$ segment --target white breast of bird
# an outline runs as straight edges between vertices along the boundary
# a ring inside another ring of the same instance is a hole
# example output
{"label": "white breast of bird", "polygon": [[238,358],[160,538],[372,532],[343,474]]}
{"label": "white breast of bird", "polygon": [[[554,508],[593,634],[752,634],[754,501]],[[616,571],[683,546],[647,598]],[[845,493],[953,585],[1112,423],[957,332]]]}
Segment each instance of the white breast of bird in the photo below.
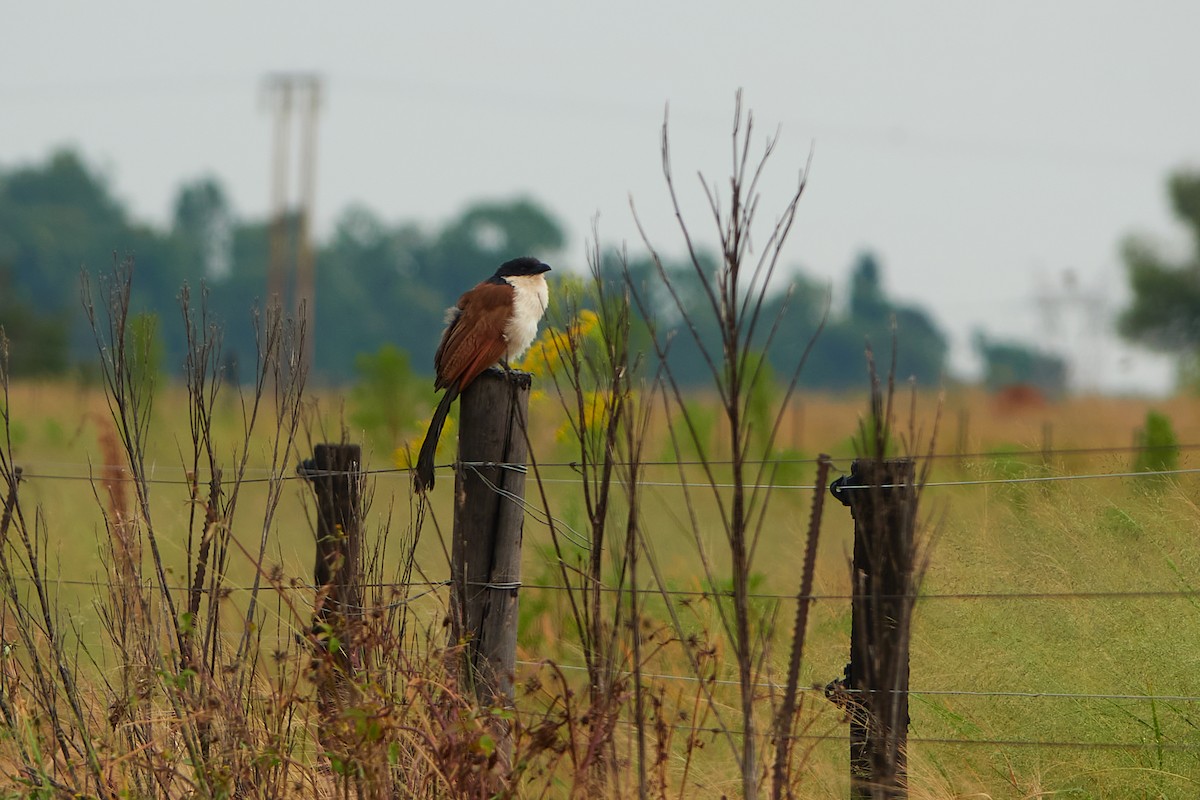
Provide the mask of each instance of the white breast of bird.
{"label": "white breast of bird", "polygon": [[514,288],[513,312],[505,331],[507,344],[505,359],[509,364],[514,364],[533,342],[537,334],[538,325],[548,305],[548,287],[544,275],[506,276],[503,278]]}

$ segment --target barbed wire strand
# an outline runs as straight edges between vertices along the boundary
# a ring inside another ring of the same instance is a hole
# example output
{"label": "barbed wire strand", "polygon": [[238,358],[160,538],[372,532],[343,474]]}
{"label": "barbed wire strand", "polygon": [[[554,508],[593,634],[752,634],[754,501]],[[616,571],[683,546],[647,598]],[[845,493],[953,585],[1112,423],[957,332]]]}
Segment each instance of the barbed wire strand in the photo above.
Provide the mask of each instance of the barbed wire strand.
{"label": "barbed wire strand", "polygon": [[[1046,459],[1050,457],[1089,455],[1111,455],[1161,451],[1174,452],[1200,450],[1200,442],[1169,445],[1135,445],[1047,449],[1016,449],[967,452],[919,453],[910,455],[915,460],[966,460],[980,458],[996,459],[1015,458]],[[261,474],[262,478],[243,478],[242,482],[289,481],[359,473],[345,471],[306,469],[303,475],[292,473],[272,473],[268,468],[247,466],[244,471],[249,474]],[[89,462],[47,461],[40,464],[53,467],[76,467],[86,469],[91,473],[105,471],[125,474],[104,476],[108,480],[134,480],[125,464],[97,464]],[[647,467],[712,466],[733,465],[733,459],[676,459],[672,460],[639,460],[637,465]],[[748,465],[771,464],[817,464],[820,458],[769,457],[760,459],[746,458],[739,463]],[[488,461],[440,463],[438,469],[452,469],[456,466],[499,467],[527,471],[527,465]],[[412,467],[383,467],[359,471],[364,475],[380,476],[410,474]],[[579,460],[539,463],[539,468],[560,468],[578,471],[584,466]],[[151,464],[149,482],[185,485],[191,485],[188,479],[161,479],[152,477],[159,467]],[[96,475],[62,475],[40,474],[41,478],[92,480]],[[832,462],[852,461],[856,456],[843,454],[829,457]],[[628,462],[614,461],[613,466],[629,466]]]}
{"label": "barbed wire strand", "polygon": [[[1159,590],[1120,590],[1069,592],[1003,592],[937,593],[898,595],[859,595],[835,593],[800,596],[794,593],[747,593],[747,599],[755,600],[852,601],[856,599],[912,599],[917,601],[938,600],[987,601],[1189,599],[1200,598],[1200,589],[1163,589]],[[625,594],[636,592],[640,595],[724,599],[733,599],[732,590],[675,589],[651,587],[624,587],[600,586],[598,591],[611,594]],[[539,591],[582,591],[581,587],[516,581],[500,582],[468,581],[467,586],[505,591],[524,589]],[[404,586],[431,587],[435,590],[452,585],[451,579],[410,581],[406,584],[383,582],[366,582],[357,584],[362,589],[397,589]],[[49,585],[66,585],[108,589],[110,583],[97,580],[51,578],[44,581]],[[303,582],[290,582],[286,585],[270,586],[276,590],[315,592],[325,587]],[[217,592],[238,592],[253,590],[252,586],[222,585]],[[195,587],[168,584],[167,590],[185,592],[195,591]],[[12,575],[11,580],[29,583],[33,580],[30,576]],[[157,583],[147,582],[140,588],[149,589],[160,588]],[[212,591],[210,587],[202,587],[199,592],[206,595]]]}
{"label": "barbed wire strand", "polygon": [[[878,694],[906,694],[910,696],[997,698],[1151,702],[1200,703],[1200,696],[1190,695],[1066,692],[1042,690],[979,690],[910,688],[906,690],[877,690]],[[741,686],[739,681],[714,677],[701,679],[693,675],[642,671],[640,676],[650,680],[700,682],[726,686]],[[437,582],[433,581],[415,582],[409,585],[425,585],[426,590],[398,601],[385,604],[381,608],[400,607],[431,594],[452,583],[448,580]],[[471,582],[470,585],[507,591],[515,588],[558,589],[562,587],[522,584],[518,581],[499,583]],[[588,667],[582,665],[555,663],[555,667],[562,670],[586,672]],[[107,586],[97,581],[62,580],[50,582],[93,586]],[[547,666],[547,661],[516,660],[517,665],[537,668]],[[316,591],[320,588],[312,585],[287,585],[273,588]],[[752,684],[759,689],[779,689],[778,682],[758,681]],[[390,588],[398,585],[386,583],[361,584],[362,588]],[[798,689],[808,693],[825,694],[822,687],[806,686]],[[368,611],[379,607],[373,606],[349,606],[355,610]],[[247,589],[252,587],[222,587],[222,590]],[[859,693],[854,689],[842,689],[849,694]],[[183,591],[188,587],[167,587]],[[17,580],[24,576],[11,576]],[[148,583],[142,588],[151,588]]]}
{"label": "barbed wire strand", "polygon": [[[1160,695],[1101,693],[1077,693],[1045,691],[929,689],[909,689],[907,690],[877,690],[872,694],[898,694],[932,696],[1046,699],[1200,703],[1200,696],[1182,695]],[[709,678],[700,679],[693,675],[648,672],[642,671],[641,677],[652,680],[669,680],[696,683],[700,682],[739,687],[741,682],[731,679]],[[588,668],[584,665],[564,664],[555,662],[554,667],[558,669],[586,672]],[[757,681],[750,685],[762,689],[781,689],[781,685],[774,682]],[[798,690],[824,695],[824,687],[804,686]],[[523,666],[543,666],[545,661],[517,660],[517,664]],[[848,694],[862,694],[862,690],[843,688],[839,690]]]}
{"label": "barbed wire strand", "polygon": [[[990,459],[1013,458],[1043,459],[1050,457],[1139,453],[1144,452],[1200,450],[1200,442],[1191,443],[1156,445],[1115,445],[1095,447],[993,450],[968,452],[914,453],[911,457],[916,461],[931,460],[986,458]],[[733,465],[733,459],[661,459],[657,460],[638,460],[637,466],[662,467],[719,465]],[[818,464],[820,457],[786,457],[746,458],[739,463],[753,465],[767,463],[790,464]],[[48,461],[40,463],[51,466],[84,467],[97,470],[129,470],[126,465],[95,464],[90,462]],[[561,468],[580,469],[584,464],[578,460],[538,462],[539,468]],[[366,471],[370,473],[410,473],[411,467],[386,467]],[[340,475],[346,472],[309,469],[306,474],[316,476]],[[523,466],[490,461],[462,462],[479,466]],[[858,456],[852,454],[829,455],[832,462],[851,461]],[[247,466],[245,472],[271,475],[269,468]],[[453,462],[438,465],[439,470],[455,467]],[[630,466],[629,462],[613,461],[613,466]],[[281,477],[295,479],[301,476],[289,474]]]}
{"label": "barbed wire strand", "polygon": [[[1200,467],[1157,470],[1049,475],[938,481],[927,481],[921,488],[941,488],[1049,483],[1093,480],[1183,476],[1200,474]],[[240,483],[247,484],[299,480],[320,476],[396,476],[409,473],[408,469],[387,468],[378,470],[348,471],[307,471],[305,476],[281,475],[261,479],[243,478]],[[21,480],[51,480],[99,482],[130,482],[138,480],[132,476],[71,475],[23,471]],[[674,488],[692,487],[733,488],[733,483],[698,480],[693,482],[669,481],[639,481],[638,486]],[[813,491],[816,487],[811,484],[743,484],[746,490],[800,491]],[[526,471],[526,465],[492,462],[460,462],[459,467],[476,469],[485,468],[499,468]],[[144,478],[146,484],[185,486],[189,487],[207,482],[202,478],[194,482],[184,479],[154,478]],[[903,484],[885,484],[874,487],[848,486],[842,488],[847,491],[870,489],[900,488]],[[542,478],[542,483],[559,484],[575,484],[578,480],[559,478]]]}
{"label": "barbed wire strand", "polygon": [[[1135,742],[1122,742],[1104,741],[1094,742],[1051,740],[991,739],[960,739],[913,736],[906,736],[906,743],[912,744],[959,746],[1026,747],[1061,749],[1132,750],[1153,749],[1167,751],[1193,752],[1200,751],[1200,743],[1174,743],[1157,741]],[[791,733],[787,738],[797,740],[823,741],[844,744],[851,742],[849,735]],[[692,726],[680,723],[663,723],[669,728],[703,734],[722,735],[726,733],[718,727],[708,726]],[[769,739],[776,734],[766,731],[755,731],[754,735],[761,739]],[[635,721],[621,719],[616,722],[626,726],[636,726]],[[745,736],[745,731],[731,730],[733,736]]]}
{"label": "barbed wire strand", "polygon": [[[936,689],[908,689],[907,695],[926,696],[1200,703],[1199,696]],[[1147,590],[1138,591],[988,593],[928,594],[915,596],[919,600],[939,599],[980,600],[1191,598],[1200,595],[1196,590]],[[1200,744],[1178,744],[1158,742],[1088,742],[976,739],[946,739],[909,737],[909,742],[946,745],[1110,749],[1140,749],[1149,747],[1174,750],[1200,750]],[[1094,473],[928,482],[925,487],[982,486],[1200,474],[1200,468]],[[922,458],[1033,457],[1092,454],[1112,454],[1166,449],[1179,450],[1200,448],[1200,444],[1109,448],[1077,448],[1048,451],[1016,451],[964,454],[932,454]],[[100,481],[135,481],[132,475],[96,475],[98,470],[128,472],[126,468],[109,465],[74,464],[87,467],[92,474],[75,476],[24,471],[22,479]],[[491,462],[461,462],[458,466],[471,468],[491,490],[523,506],[524,510],[544,525],[549,521],[535,515],[533,507],[514,494],[500,489],[479,472],[479,468],[496,468],[526,471],[526,465]],[[411,471],[402,467],[360,471],[308,471],[303,475],[269,474],[260,479],[242,478],[250,483],[306,479],[320,475],[406,475]],[[668,596],[723,597],[729,593],[689,590],[601,587],[601,591],[663,594]],[[515,582],[500,584],[472,581],[473,586],[508,590],[518,588],[551,591],[571,591],[573,587]],[[383,606],[389,608],[411,603],[449,585],[449,581],[410,582],[409,586],[426,585],[426,590]],[[701,681],[697,676],[642,672],[642,676],[652,680]],[[152,468],[148,483],[192,486],[203,479],[157,479]],[[109,585],[99,581],[56,579],[47,583],[99,587]],[[764,484],[757,489],[814,490],[812,485]],[[796,600],[797,595],[754,593],[751,599]],[[800,600],[851,600],[852,595],[811,595]],[[848,737],[807,734],[798,738],[848,742]],[[683,482],[645,481],[638,485],[682,488]],[[552,462],[539,467],[580,469],[578,462]],[[645,466],[702,464],[706,462],[639,462]],[[770,463],[815,463],[817,459],[769,459]],[[296,584],[274,588],[313,591],[321,587]],[[739,686],[739,681],[713,678],[704,680],[721,685]],[[674,728],[706,733],[710,729],[674,724]],[[587,671],[583,665],[558,664],[559,669]],[[360,584],[364,588],[397,588],[397,584]],[[576,483],[571,479],[542,478],[547,483]],[[222,591],[246,591],[253,587],[225,586]],[[777,688],[777,683],[757,682],[756,688]],[[818,687],[801,687],[804,692],[824,693]],[[536,666],[543,662],[517,661],[521,665]],[[556,522],[578,535],[574,529],[555,518]],[[179,591],[189,591],[190,587],[167,587]],[[64,462],[52,462],[54,466],[72,466]],[[727,488],[733,485],[717,483],[716,488]],[[764,462],[745,459],[746,464]],[[709,460],[708,464],[731,463]],[[714,485],[704,480],[697,485]]]}

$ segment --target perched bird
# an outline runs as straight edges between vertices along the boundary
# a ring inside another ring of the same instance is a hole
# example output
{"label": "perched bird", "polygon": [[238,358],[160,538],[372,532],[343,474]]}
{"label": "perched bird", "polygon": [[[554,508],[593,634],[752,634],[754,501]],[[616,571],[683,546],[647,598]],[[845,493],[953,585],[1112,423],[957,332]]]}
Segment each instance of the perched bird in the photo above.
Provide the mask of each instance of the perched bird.
{"label": "perched bird", "polygon": [[506,366],[520,357],[536,338],[538,325],[548,305],[548,288],[544,275],[551,267],[533,257],[521,257],[503,263],[491,277],[463,294],[446,315],[446,327],[435,355],[435,389],[446,389],[436,408],[417,460],[413,486],[419,491],[433,490],[434,482],[434,461],[437,444],[451,405],[457,396],[484,370],[500,362]]}

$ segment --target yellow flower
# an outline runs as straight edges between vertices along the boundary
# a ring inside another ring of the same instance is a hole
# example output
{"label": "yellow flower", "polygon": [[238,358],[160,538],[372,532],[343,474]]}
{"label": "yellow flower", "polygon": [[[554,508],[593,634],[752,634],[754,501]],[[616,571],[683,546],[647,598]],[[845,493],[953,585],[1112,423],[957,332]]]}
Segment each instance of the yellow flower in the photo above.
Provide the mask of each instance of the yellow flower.
{"label": "yellow flower", "polygon": [[567,441],[579,430],[586,436],[599,429],[607,426],[612,412],[610,393],[606,391],[589,391],[584,394],[583,400],[582,419],[574,419],[574,415],[567,419],[556,431],[556,439],[561,442]]}
{"label": "yellow flower", "polygon": [[590,430],[606,424],[611,412],[610,394],[606,391],[589,391],[585,397],[585,411],[584,428]]}
{"label": "yellow flower", "polygon": [[552,373],[557,367],[560,360],[561,348],[566,345],[562,340],[562,334],[554,328],[547,328],[529,350],[519,366],[521,370],[540,376]]}
{"label": "yellow flower", "polygon": [[572,327],[572,331],[575,339],[581,339],[589,336],[599,323],[599,317],[595,312],[589,309],[582,309],[578,315],[576,321]]}
{"label": "yellow flower", "polygon": [[575,319],[567,328],[565,332],[549,326],[531,347],[519,368],[536,375],[546,375],[555,371],[561,362],[563,354],[579,348],[582,341],[590,336],[599,324],[598,315],[593,311],[584,308],[578,312]]}
{"label": "yellow flower", "polygon": [[[415,465],[420,446],[432,420],[432,416],[424,420],[417,429],[421,432],[403,441],[393,452],[392,457],[393,464],[400,469],[410,469]],[[447,446],[447,442],[453,440],[454,419],[447,416],[436,451],[439,455],[443,454]]]}

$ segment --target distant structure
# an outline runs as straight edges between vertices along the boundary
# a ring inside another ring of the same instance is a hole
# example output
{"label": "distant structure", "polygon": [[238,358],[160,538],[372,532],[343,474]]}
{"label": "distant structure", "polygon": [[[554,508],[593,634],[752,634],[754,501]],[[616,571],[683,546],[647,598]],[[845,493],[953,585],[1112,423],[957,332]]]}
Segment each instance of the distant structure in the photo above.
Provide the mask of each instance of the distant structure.
{"label": "distant structure", "polygon": [[1074,270],[1068,269],[1062,272],[1058,281],[1048,281],[1043,277],[1035,291],[1034,302],[1040,316],[1044,349],[1062,354],[1070,360],[1069,381],[1075,391],[1095,391],[1101,388],[1106,357],[1105,349],[1110,342],[1111,308],[1103,284],[1092,288],[1085,287]]}
{"label": "distant structure", "polygon": [[[303,359],[306,368],[312,367],[313,322],[315,318],[315,269],[311,233],[315,199],[316,131],[324,84],[320,76],[310,73],[277,73],[266,76],[263,86],[264,101],[274,115],[272,156],[271,205],[267,296],[270,303],[278,303],[283,310],[291,309],[305,327]],[[290,156],[293,111],[297,112],[300,125],[298,171],[299,197],[296,206],[289,206],[288,186],[293,167]]]}
{"label": "distant structure", "polygon": [[993,411],[999,416],[1017,416],[1026,412],[1039,411],[1047,405],[1046,395],[1038,387],[1025,383],[1017,383],[1006,386],[995,392],[992,398]]}

